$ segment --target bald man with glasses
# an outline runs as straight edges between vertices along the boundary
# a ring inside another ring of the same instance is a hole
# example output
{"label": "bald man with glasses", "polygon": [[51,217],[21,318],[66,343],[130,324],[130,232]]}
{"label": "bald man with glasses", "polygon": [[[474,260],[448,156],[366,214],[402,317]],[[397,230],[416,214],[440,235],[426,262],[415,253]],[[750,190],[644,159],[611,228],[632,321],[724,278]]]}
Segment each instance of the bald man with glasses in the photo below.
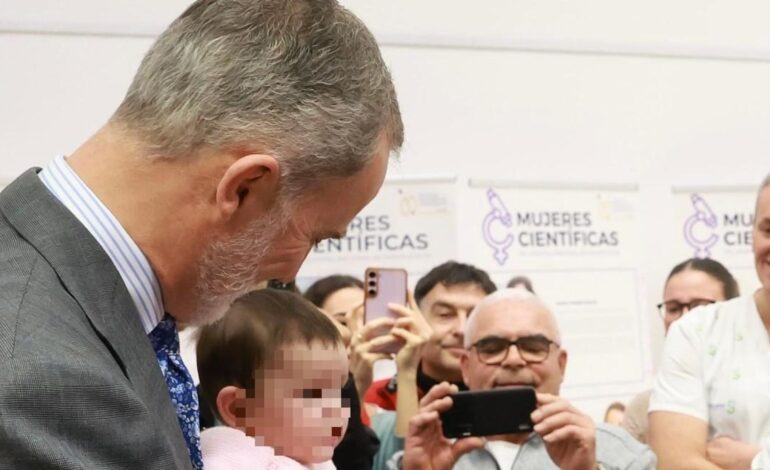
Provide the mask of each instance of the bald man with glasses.
{"label": "bald man with glasses", "polygon": [[461,361],[462,375],[470,390],[483,390],[516,386],[528,386],[536,389],[538,406],[532,414],[534,432],[449,441],[442,434],[439,413],[452,407],[450,395],[457,389],[446,383],[437,385],[422,399],[420,412],[411,420],[404,453],[400,462],[393,462],[407,470],[476,470],[557,469],[568,470],[619,469],[655,469],[656,460],[652,451],[618,427],[598,424],[559,395],[567,363],[568,353],[561,345],[561,337],[555,317],[545,304],[532,294],[521,290],[504,289],[486,297],[470,316],[464,336],[466,352]]}

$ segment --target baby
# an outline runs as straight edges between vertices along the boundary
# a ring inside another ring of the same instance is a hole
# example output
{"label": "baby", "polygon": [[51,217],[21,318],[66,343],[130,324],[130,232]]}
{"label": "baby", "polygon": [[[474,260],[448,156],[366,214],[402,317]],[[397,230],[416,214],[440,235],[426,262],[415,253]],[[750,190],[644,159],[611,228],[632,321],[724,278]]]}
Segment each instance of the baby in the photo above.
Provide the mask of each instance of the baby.
{"label": "baby", "polygon": [[201,383],[201,399],[206,402],[225,426],[207,429],[200,435],[204,465],[207,470],[232,469],[302,469],[325,470],[335,468],[331,461],[334,448],[345,433],[349,416],[348,404],[343,402],[340,392],[348,377],[348,358],[338,330],[328,318],[309,302],[292,293],[266,288],[237,299],[224,319],[201,329],[197,349],[198,367]]}

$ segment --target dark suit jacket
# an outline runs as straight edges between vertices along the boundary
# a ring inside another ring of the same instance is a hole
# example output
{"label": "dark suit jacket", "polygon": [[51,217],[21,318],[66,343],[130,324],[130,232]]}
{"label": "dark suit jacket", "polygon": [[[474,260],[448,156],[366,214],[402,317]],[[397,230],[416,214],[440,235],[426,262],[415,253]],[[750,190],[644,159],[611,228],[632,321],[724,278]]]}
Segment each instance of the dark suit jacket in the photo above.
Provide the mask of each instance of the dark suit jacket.
{"label": "dark suit jacket", "polygon": [[97,242],[78,221],[44,186],[33,169],[21,176],[0,193],[0,468],[137,469],[191,469],[189,455],[162,375],[153,350],[139,320],[137,311],[115,267]]}

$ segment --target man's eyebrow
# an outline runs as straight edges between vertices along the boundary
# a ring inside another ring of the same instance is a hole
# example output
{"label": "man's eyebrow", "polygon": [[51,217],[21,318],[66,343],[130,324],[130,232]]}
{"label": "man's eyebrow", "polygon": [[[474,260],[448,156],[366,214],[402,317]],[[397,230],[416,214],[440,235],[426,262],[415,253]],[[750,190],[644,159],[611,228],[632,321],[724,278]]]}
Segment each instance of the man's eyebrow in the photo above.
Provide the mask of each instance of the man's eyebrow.
{"label": "man's eyebrow", "polygon": [[455,305],[445,301],[438,300],[432,304],[431,309],[437,308],[446,308],[454,310],[458,309]]}

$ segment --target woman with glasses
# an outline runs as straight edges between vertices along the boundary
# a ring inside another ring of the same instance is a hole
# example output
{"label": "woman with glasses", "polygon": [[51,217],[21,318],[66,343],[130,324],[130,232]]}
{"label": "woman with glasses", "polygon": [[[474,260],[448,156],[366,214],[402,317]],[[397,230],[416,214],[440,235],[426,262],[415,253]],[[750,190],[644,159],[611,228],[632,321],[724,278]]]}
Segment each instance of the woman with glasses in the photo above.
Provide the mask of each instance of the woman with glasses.
{"label": "woman with glasses", "polygon": [[[738,297],[739,293],[738,284],[730,272],[718,261],[711,259],[691,258],[676,265],[671,271],[664,285],[662,302],[657,305],[666,333],[672,324],[688,312],[698,307]],[[620,425],[641,442],[647,443],[649,427],[647,414],[652,390],[650,389],[635,396],[629,403],[626,409],[624,418]]]}
{"label": "woman with glasses", "polygon": [[[770,175],[762,185],[757,199],[753,232],[753,250],[756,271],[762,287],[752,294],[698,308],[682,317],[669,328],[664,352],[651,397],[649,410],[650,442],[659,459],[661,469],[770,469],[770,342],[767,337],[770,326]],[[704,296],[703,301],[718,299]]]}

